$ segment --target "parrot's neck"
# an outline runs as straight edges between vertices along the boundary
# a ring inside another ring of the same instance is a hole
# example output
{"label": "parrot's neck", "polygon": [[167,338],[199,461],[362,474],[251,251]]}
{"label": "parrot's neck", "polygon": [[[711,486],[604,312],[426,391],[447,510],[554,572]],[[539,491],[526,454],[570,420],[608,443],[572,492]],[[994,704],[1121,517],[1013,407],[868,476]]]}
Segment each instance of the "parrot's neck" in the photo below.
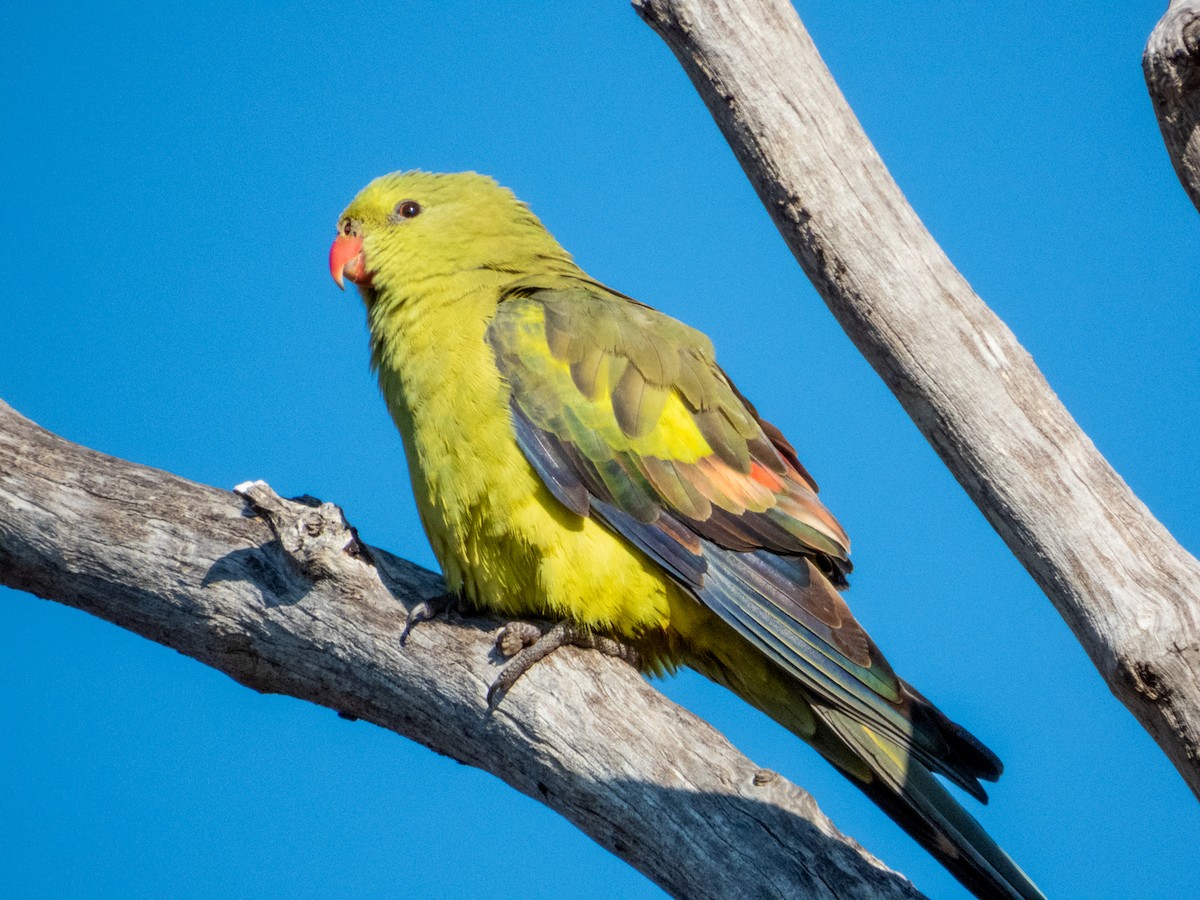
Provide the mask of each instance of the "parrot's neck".
{"label": "parrot's neck", "polygon": [[409,447],[414,428],[438,427],[451,447],[480,426],[485,407],[505,402],[507,397],[485,338],[485,329],[495,313],[503,281],[512,277],[500,273],[476,271],[422,282],[423,289],[376,288],[368,302],[368,321],[371,338],[372,365],[378,372],[382,391]]}

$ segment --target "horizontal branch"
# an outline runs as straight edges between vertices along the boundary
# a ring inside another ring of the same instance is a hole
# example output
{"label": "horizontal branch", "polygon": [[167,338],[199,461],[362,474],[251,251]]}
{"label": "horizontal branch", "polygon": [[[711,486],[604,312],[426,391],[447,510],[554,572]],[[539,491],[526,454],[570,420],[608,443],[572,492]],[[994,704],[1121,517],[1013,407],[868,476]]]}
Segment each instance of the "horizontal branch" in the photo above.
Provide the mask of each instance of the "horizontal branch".
{"label": "horizontal branch", "polygon": [[1152,31],[1143,55],[1143,71],[1165,144],[1180,181],[1196,208],[1200,212],[1200,0],[1172,0],[1168,10]]}
{"label": "horizontal branch", "polygon": [[0,401],[0,582],[89,612],[204,662],[257,691],[296,696],[394,731],[468,765],[484,769],[560,813],[600,844],[679,897],[781,896],[914,898],[920,893],[835,829],[806,792],[746,759],[710,726],[667,700],[625,664],[595,653],[564,649],[526,674],[492,714],[486,711],[485,691],[497,673],[493,621],[455,616],[422,624],[399,646],[407,608],[444,590],[439,576],[362,543],[331,503],[283,501],[260,482],[244,487],[240,496],[87,450],[44,431]]}
{"label": "horizontal branch", "polygon": [[792,251],[850,338],[877,371],[965,490],[1055,605],[1117,697],[1132,711],[1200,797],[1200,564],[1177,543],[1113,470],[1071,417],[1012,333],[981,301],[923,226],[866,137],[788,0],[634,0],[639,13],[667,43],[690,77]]}

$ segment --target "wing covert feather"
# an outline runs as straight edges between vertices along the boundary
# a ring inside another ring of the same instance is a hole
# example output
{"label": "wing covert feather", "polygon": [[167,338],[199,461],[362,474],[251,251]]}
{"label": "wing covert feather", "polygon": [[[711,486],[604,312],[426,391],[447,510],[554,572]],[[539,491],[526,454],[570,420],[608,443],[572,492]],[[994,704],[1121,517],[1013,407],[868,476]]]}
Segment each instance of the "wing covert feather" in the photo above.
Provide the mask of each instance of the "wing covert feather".
{"label": "wing covert feather", "polygon": [[[711,343],[703,334],[665,315],[591,282],[558,277],[520,281],[508,292],[487,332],[501,372],[511,386],[513,411],[526,421],[525,439],[536,431],[553,435],[560,445],[570,444],[600,479],[600,496],[641,519],[652,513],[650,504],[677,515],[699,535],[734,549],[768,548],[777,553],[824,556],[823,568],[840,580],[850,569],[847,536],[816,495],[815,485],[799,465],[791,446],[760,420],[715,362]],[[639,485],[624,501],[618,486],[623,477]],[[562,488],[563,466],[553,467],[553,480]]]}

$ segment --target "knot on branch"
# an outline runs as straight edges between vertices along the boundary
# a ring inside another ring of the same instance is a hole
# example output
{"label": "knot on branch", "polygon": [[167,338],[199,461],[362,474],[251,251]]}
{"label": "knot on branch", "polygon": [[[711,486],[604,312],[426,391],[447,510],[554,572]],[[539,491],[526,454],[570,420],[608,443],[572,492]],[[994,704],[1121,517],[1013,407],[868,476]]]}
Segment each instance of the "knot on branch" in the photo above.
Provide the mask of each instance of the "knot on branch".
{"label": "knot on branch", "polygon": [[1119,658],[1117,665],[1117,671],[1121,679],[1140,696],[1151,703],[1158,703],[1166,700],[1171,694],[1170,688],[1166,686],[1157,666],[1145,660],[1133,660],[1126,658]]}
{"label": "knot on branch", "polygon": [[759,768],[754,774],[752,780],[753,785],[757,787],[762,787],[770,784],[780,779],[779,774],[772,770]]}
{"label": "knot on branch", "polygon": [[374,565],[367,549],[338,506],[306,495],[289,500],[280,497],[264,482],[260,480],[239,484],[233,491],[245,499],[254,511],[268,523],[285,556],[298,573],[314,581],[326,579],[343,579],[361,573],[358,564]]}

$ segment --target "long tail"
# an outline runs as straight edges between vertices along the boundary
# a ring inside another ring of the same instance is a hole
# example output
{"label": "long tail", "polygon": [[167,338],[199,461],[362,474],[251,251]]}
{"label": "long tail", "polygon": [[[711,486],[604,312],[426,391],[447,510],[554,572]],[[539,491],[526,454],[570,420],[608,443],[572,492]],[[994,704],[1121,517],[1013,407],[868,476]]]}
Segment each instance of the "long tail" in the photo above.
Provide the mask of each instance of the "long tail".
{"label": "long tail", "polygon": [[[815,700],[793,677],[764,658],[755,648],[717,622],[708,621],[708,653],[689,655],[688,664],[705,676],[730,689],[814,747],[978,897],[988,900],[1046,900],[1038,888],[947,790],[929,768],[892,738],[877,734],[844,711]],[[986,795],[978,779],[995,781],[1003,769],[995,755],[959,725],[949,719],[902,679],[900,684],[914,718],[908,723],[940,747],[938,759],[946,776],[985,803]]]}
{"label": "long tail", "polygon": [[[825,707],[813,707],[820,724],[828,727],[828,735],[818,725],[818,733],[810,741],[898,824],[943,864],[960,882],[980,898],[1003,900],[1045,900],[1044,895],[925,766],[909,757],[904,750],[839,711]],[[860,766],[846,765],[843,747],[849,749],[853,759],[866,763],[869,773]]]}

